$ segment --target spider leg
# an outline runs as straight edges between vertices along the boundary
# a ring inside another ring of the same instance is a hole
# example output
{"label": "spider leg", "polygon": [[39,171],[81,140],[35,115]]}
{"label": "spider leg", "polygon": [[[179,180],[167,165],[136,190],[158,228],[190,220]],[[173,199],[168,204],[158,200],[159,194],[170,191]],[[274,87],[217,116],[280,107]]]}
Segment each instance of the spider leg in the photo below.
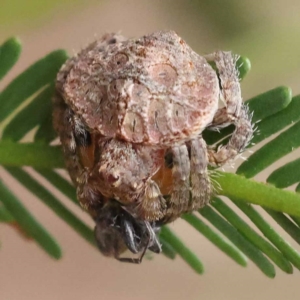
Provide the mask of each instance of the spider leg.
{"label": "spider leg", "polygon": [[247,106],[243,105],[240,86],[237,68],[236,70],[235,63],[237,58],[230,53],[232,52],[225,52],[219,51],[207,57],[207,59],[213,60],[216,64],[221,86],[221,98],[224,102],[225,106],[217,111],[210,127],[211,129],[215,129],[225,127],[231,124],[235,124],[235,129],[227,145],[221,147],[216,151],[212,149],[208,150],[209,161],[212,165],[219,166],[223,165],[229,160],[235,157],[238,153],[242,152],[251,140],[253,133],[253,127],[251,121],[251,115],[248,110]]}
{"label": "spider leg", "polygon": [[56,94],[53,99],[53,125],[56,132],[57,132],[62,143],[63,151],[66,163],[66,166],[70,174],[72,180],[75,184],[77,176],[81,173],[83,169],[79,161],[77,154],[77,150],[75,137],[74,132],[74,115],[71,109],[68,108],[63,99],[59,94]]}
{"label": "spider leg", "polygon": [[68,108],[60,95],[56,94],[53,99],[53,124],[55,129],[58,134],[61,141],[67,169],[74,184],[77,188],[77,197],[82,207],[88,210],[91,215],[95,216],[95,212],[102,203],[102,196],[88,184],[89,173],[88,169],[92,163],[92,155],[90,155],[90,151],[93,147],[90,133],[86,129],[84,125],[81,121],[70,108]]}
{"label": "spider leg", "polygon": [[153,244],[149,246],[149,250],[151,250],[153,252],[158,254],[162,252],[162,247],[158,238],[156,234],[160,231],[161,225],[159,225],[155,223],[151,223],[151,228],[154,234],[153,236],[154,236],[152,243]]}
{"label": "spider leg", "polygon": [[132,222],[125,217],[121,218],[121,230],[122,234],[124,237],[124,241],[129,250],[133,253],[138,253],[140,249],[139,250],[139,245],[135,235],[135,231]]}
{"label": "spider leg", "polygon": [[[139,257],[137,258],[120,257],[118,256],[116,257],[119,261],[124,262],[139,264],[141,263],[145,254],[148,249],[156,253],[160,253],[161,251],[161,246],[152,227],[149,222],[146,221],[141,224],[144,224],[139,226],[145,226],[146,232],[142,232],[139,234],[143,234],[143,236],[139,237],[141,238],[141,242],[138,246],[134,237],[134,231],[133,227],[131,223],[125,221],[126,225],[127,229],[124,231],[128,231],[125,236],[124,240],[127,246],[129,246],[130,244],[129,251],[130,249],[133,253],[138,253],[142,248],[142,251]],[[138,251],[136,252],[132,251],[131,245],[135,244],[134,249]],[[144,235],[145,233],[147,236],[146,240],[144,240]],[[130,226],[128,227],[127,226],[128,224]]]}
{"label": "spider leg", "polygon": [[164,218],[167,222],[174,220],[184,212],[187,210],[189,204],[190,192],[190,163],[188,151],[187,147],[184,143],[183,145],[179,145],[172,148],[171,151],[173,158],[173,166],[172,170],[173,186],[171,195],[170,199],[168,203],[168,207],[166,215]]}
{"label": "spider leg", "polygon": [[212,187],[207,168],[208,164],[207,148],[205,142],[201,136],[199,138],[189,141],[189,144],[191,156],[190,166],[191,178],[191,193],[192,201],[190,201],[188,211],[192,211],[200,208],[206,205],[210,200],[212,191]]}
{"label": "spider leg", "polygon": [[138,205],[135,205],[134,212],[137,212],[137,215],[143,219],[147,221],[153,221],[161,219],[165,214],[166,210],[166,201],[161,193],[159,188],[156,182],[150,179],[149,179],[145,187],[144,196],[145,197],[141,197],[142,201],[140,201]]}

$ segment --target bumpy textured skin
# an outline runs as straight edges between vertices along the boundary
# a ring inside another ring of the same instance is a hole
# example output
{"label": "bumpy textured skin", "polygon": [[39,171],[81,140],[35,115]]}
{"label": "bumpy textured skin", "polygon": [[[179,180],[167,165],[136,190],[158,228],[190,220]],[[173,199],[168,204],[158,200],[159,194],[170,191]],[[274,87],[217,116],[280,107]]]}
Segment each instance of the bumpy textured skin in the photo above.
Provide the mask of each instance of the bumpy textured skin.
{"label": "bumpy textured skin", "polygon": [[[60,137],[64,150],[68,170],[77,189],[78,198],[83,207],[96,217],[100,213],[103,206],[113,199],[117,200],[121,207],[135,218],[149,222],[157,221],[161,224],[174,220],[183,213],[198,209],[209,202],[213,189],[207,169],[207,165],[220,166],[234,158],[243,151],[251,139],[253,132],[250,114],[242,102],[240,86],[237,71],[235,67],[236,58],[229,52],[218,51],[205,57],[198,55],[173,31],[155,33],[136,39],[128,39],[116,34],[107,34],[67,61],[58,74],[56,84],[57,94],[54,100],[54,125]],[[234,124],[236,128],[227,145],[217,149],[207,146],[201,135],[205,128],[215,130],[229,125]],[[167,155],[172,157],[170,165],[165,165]],[[214,61],[217,72],[210,66],[209,61]],[[223,101],[224,107],[219,109],[219,100]]]}
{"label": "bumpy textured skin", "polygon": [[[63,73],[68,72],[68,76],[63,84],[62,95],[75,114],[79,115],[88,128],[96,130],[106,137],[116,138],[133,143],[139,143],[162,146],[171,146],[176,142],[189,140],[203,130],[212,121],[218,106],[219,85],[217,75],[204,58],[198,55],[174,32],[159,32],[134,40],[129,40],[117,43],[106,44],[101,40],[93,44],[79,54],[75,62],[71,61],[60,71]],[[74,65],[70,71],[70,64]],[[119,36],[114,38],[122,40]]]}

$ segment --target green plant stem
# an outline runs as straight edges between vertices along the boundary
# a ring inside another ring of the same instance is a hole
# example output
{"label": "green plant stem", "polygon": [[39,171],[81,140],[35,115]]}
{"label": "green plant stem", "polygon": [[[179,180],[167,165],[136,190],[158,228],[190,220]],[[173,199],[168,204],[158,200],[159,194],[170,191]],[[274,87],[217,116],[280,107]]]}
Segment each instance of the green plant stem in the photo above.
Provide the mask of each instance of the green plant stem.
{"label": "green plant stem", "polygon": [[[227,196],[230,198],[231,196],[242,201],[260,205],[295,216],[300,217],[300,195],[294,193],[289,191],[278,189],[276,187],[251,180],[235,174],[217,171],[219,175],[216,179],[221,186],[219,194]],[[7,141],[0,141],[0,164],[7,166],[32,166],[38,168],[64,168],[64,163],[61,148],[57,146],[51,146],[35,143],[21,144],[23,143],[15,143]]]}
{"label": "green plant stem", "polygon": [[300,216],[300,195],[294,193],[286,190],[282,190],[270,185],[257,182],[251,179],[247,179],[244,177],[235,174],[229,173],[224,173],[218,172],[219,174],[217,180],[221,187],[219,191],[219,195],[224,195],[232,199],[239,201],[256,204],[270,208],[274,210],[286,213],[295,216]]}

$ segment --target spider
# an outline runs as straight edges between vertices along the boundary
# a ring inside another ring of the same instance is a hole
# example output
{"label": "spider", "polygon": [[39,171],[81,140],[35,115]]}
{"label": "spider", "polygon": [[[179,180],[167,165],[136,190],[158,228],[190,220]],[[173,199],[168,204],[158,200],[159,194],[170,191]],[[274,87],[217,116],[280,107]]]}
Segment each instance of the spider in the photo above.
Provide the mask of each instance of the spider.
{"label": "spider", "polygon": [[[76,187],[79,201],[86,210],[91,211],[101,203],[103,196],[110,201],[117,201],[122,209],[138,222],[146,222],[141,228],[157,220],[162,224],[173,221],[183,213],[190,212],[208,204],[214,191],[208,170],[208,166],[218,167],[233,159],[245,149],[252,137],[253,128],[247,107],[242,102],[240,85],[235,64],[237,58],[229,52],[218,51],[206,56],[199,56],[174,31],[158,32],[135,39],[127,39],[117,34],[107,34],[84,49],[77,55],[69,59],[58,74],[56,84],[56,97],[54,97],[54,125],[60,137],[64,151],[67,168]],[[227,144],[217,149],[207,145],[201,134],[205,129],[216,130],[234,124],[235,129]],[[216,71],[210,66],[209,62],[215,63]],[[223,107],[219,108],[219,102],[223,103]]]}
{"label": "spider", "polygon": [[[110,145],[106,139],[103,141],[97,136],[92,135],[82,127],[80,128],[76,117],[72,111],[66,104],[58,93],[54,98],[54,104],[53,123],[60,137],[64,150],[66,165],[71,178],[77,189],[77,195],[81,205],[85,208],[95,221],[95,236],[98,247],[103,255],[113,257],[122,262],[126,262],[138,264],[141,263],[147,249],[155,253],[160,253],[162,249],[156,234],[159,230],[161,225],[138,218],[135,218],[124,209],[119,202],[111,198],[104,197],[97,188],[99,184],[97,176],[93,179],[92,173],[88,176],[89,180],[87,182],[87,175],[91,171],[96,159],[95,155],[98,156],[101,152],[106,153],[106,148]],[[127,249],[135,254],[139,254],[139,258],[125,257],[120,257]],[[105,148],[100,149],[100,140]],[[97,148],[94,143],[97,138],[98,140]]]}

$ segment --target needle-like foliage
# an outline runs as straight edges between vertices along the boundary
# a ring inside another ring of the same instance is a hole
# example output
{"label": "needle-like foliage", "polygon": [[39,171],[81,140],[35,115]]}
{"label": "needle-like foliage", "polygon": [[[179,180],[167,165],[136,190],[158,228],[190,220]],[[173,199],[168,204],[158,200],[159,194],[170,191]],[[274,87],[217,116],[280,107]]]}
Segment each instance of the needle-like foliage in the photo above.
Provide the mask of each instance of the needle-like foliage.
{"label": "needle-like foliage", "polygon": [[[256,209],[255,205],[262,206],[271,217],[299,244],[300,240],[300,197],[297,193],[300,189],[300,184],[296,187],[295,192],[282,189],[300,182],[300,157],[277,169],[268,176],[267,183],[261,183],[250,179],[300,146],[300,96],[292,96],[290,89],[286,87],[277,87],[247,101],[249,108],[253,113],[253,121],[257,123],[257,130],[253,140],[255,144],[261,143],[267,138],[272,138],[251,155],[238,169],[236,174],[222,172],[218,171],[215,179],[220,186],[219,194],[228,199],[214,198],[210,205],[192,214],[183,215],[182,218],[240,266],[246,266],[248,257],[266,276],[273,278],[276,273],[275,265],[283,271],[289,274],[293,272],[293,267],[300,269],[300,253],[289,245]],[[0,94],[0,164],[9,173],[88,242],[95,247],[93,230],[72,212],[25,167],[30,167],[78,206],[75,190],[72,184],[57,172],[57,168],[65,168],[60,147],[49,144],[55,139],[51,118],[51,97],[53,93],[56,73],[68,57],[64,50],[56,50],[39,60],[15,78]],[[33,239],[51,256],[57,259],[61,257],[61,249],[55,239],[32,214],[5,183],[0,180],[0,222],[4,224],[18,224],[27,235]],[[161,229],[160,238],[164,255],[172,260],[179,256],[183,259],[198,273],[202,274],[204,270],[202,262],[180,238],[166,226]],[[21,45],[17,39],[11,38],[0,46],[0,80],[4,77],[17,61],[21,52]],[[204,137],[209,144],[224,143],[232,131],[233,127],[228,127],[219,132],[204,132]],[[250,61],[241,56],[237,63],[242,79],[250,69]],[[228,206],[227,201],[232,201],[240,211],[239,214]],[[33,139],[20,142],[31,131]],[[252,227],[244,219],[251,220]]]}

